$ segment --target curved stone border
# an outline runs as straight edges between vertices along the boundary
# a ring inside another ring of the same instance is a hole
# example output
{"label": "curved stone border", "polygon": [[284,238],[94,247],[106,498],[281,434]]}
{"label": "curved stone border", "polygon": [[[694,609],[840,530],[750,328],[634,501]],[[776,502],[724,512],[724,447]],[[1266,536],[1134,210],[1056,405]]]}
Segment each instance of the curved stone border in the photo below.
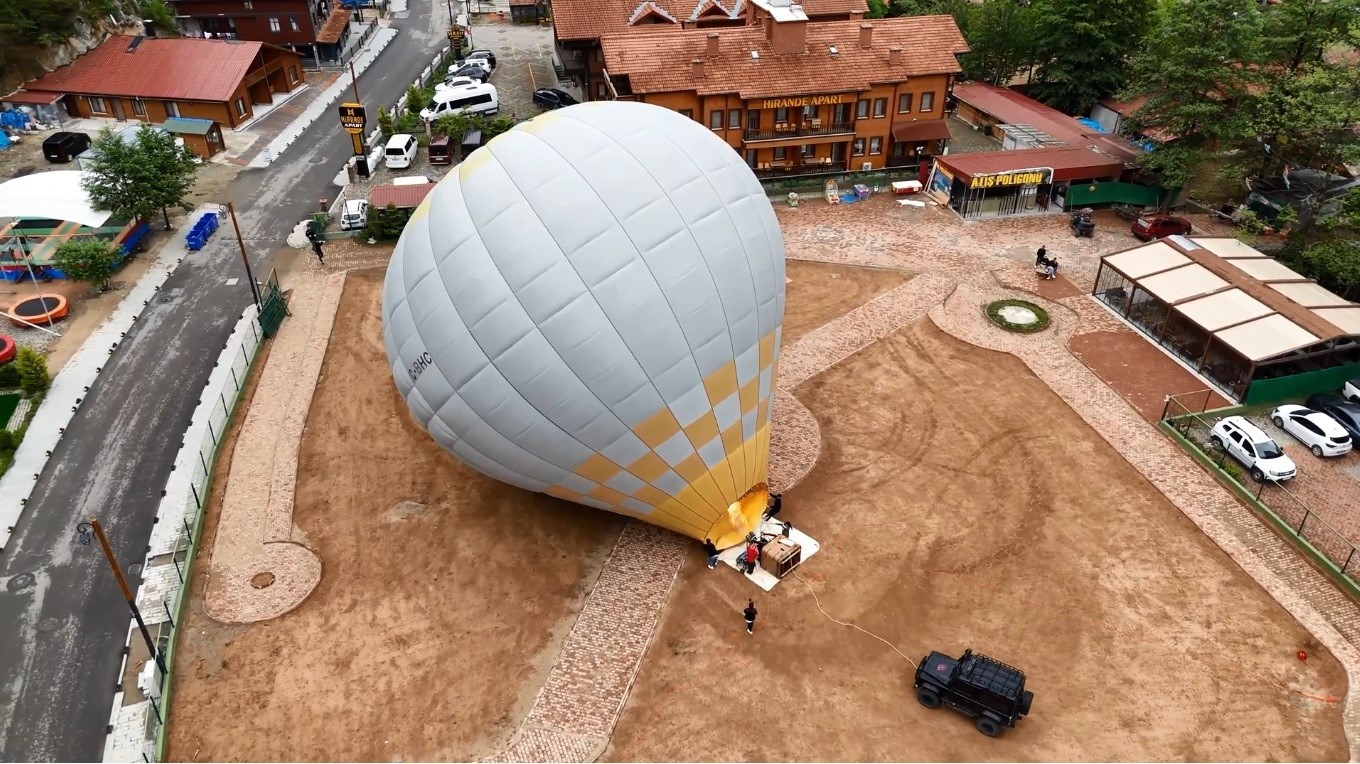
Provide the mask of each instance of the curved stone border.
{"label": "curved stone border", "polygon": [[[263,393],[253,398],[237,438],[226,483],[205,595],[205,612],[214,619],[230,623],[248,623],[275,618],[299,606],[320,582],[322,563],[293,522],[293,502],[300,445],[347,276],[342,272],[323,277],[300,279],[294,287],[289,305],[291,315],[274,339],[257,387]],[[260,573],[273,574],[273,583],[258,589],[251,580]]]}
{"label": "curved stone border", "polygon": [[[983,311],[989,320],[996,325],[1005,330],[1019,333],[1033,333],[1041,331],[1048,327],[1050,322],[1048,312],[1034,303],[1024,300],[1012,299],[994,301],[985,305]],[[1008,308],[1014,308],[1028,312],[1035,320],[1022,323],[1012,321],[1002,313]]]}
{"label": "curved stone border", "polygon": [[64,431],[107,361],[143,310],[188,255],[184,235],[203,214],[217,214],[218,204],[201,205],[163,246],[154,264],[141,276],[116,309],[82,344],[80,348],[55,377],[5,475],[0,478],[0,553],[7,546],[48,460],[63,436]]}

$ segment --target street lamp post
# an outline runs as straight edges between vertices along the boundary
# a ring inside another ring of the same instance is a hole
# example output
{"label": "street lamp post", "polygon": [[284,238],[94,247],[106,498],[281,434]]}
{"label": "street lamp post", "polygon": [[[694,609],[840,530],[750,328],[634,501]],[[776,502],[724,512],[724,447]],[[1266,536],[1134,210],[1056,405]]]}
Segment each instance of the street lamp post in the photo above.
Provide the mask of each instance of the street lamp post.
{"label": "street lamp post", "polygon": [[136,602],[135,597],[124,577],[101,525],[96,518],[88,522],[82,522],[76,527],[81,545],[89,545],[91,536],[97,538],[107,561],[112,570],[132,613],[147,647],[159,668],[162,678],[168,674],[161,652],[150,635]]}

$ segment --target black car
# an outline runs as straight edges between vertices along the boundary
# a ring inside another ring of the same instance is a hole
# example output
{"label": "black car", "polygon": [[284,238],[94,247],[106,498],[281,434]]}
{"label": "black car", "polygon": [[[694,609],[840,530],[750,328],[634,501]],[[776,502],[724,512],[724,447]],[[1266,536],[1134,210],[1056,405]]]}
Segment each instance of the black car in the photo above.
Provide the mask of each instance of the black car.
{"label": "black car", "polygon": [[73,161],[79,155],[90,148],[91,140],[88,134],[80,132],[57,132],[47,137],[42,144],[43,153],[47,161],[55,163],[65,163]]}
{"label": "black car", "polygon": [[969,648],[958,660],[938,652],[931,652],[918,664],[914,685],[919,703],[927,708],[937,708],[944,704],[974,719],[977,729],[989,737],[998,735],[1003,728],[1013,727],[1018,720],[1029,713],[1034,693],[1025,690],[1025,676],[1023,672],[1001,662],[973,652]]}
{"label": "black car", "polygon": [[475,64],[468,64],[455,69],[450,70],[446,76],[446,80],[458,77],[467,77],[483,83],[489,79],[491,73],[487,69]]}
{"label": "black car", "polygon": [[577,104],[577,100],[567,92],[556,88],[540,88],[534,91],[532,98],[534,104],[546,110],[556,109]]}
{"label": "black car", "polygon": [[479,49],[471,51],[463,57],[462,64],[471,59],[483,59],[487,61],[494,72],[497,65],[497,60],[494,54],[489,50]]}
{"label": "black car", "polygon": [[1343,427],[1351,436],[1354,442],[1360,442],[1360,404],[1351,402],[1339,395],[1330,393],[1321,393],[1310,396],[1305,403],[1309,408],[1325,413]]}

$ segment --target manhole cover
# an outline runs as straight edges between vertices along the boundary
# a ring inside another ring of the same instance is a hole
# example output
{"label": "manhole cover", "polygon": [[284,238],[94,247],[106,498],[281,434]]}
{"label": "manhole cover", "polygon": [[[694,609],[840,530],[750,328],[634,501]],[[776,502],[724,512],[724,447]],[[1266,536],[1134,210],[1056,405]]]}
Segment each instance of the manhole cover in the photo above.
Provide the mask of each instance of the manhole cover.
{"label": "manhole cover", "polygon": [[32,586],[35,582],[35,576],[30,573],[22,573],[11,577],[7,584],[8,591],[17,592]]}
{"label": "manhole cover", "polygon": [[163,304],[167,304],[172,302],[174,298],[167,296],[163,296],[159,298],[158,302]]}
{"label": "manhole cover", "polygon": [[41,631],[47,632],[56,629],[59,624],[58,618],[48,618],[43,620],[39,623],[37,628]]}
{"label": "manhole cover", "polygon": [[252,587],[259,589],[263,589],[268,587],[274,583],[276,577],[270,572],[262,572],[254,575],[250,580]]}

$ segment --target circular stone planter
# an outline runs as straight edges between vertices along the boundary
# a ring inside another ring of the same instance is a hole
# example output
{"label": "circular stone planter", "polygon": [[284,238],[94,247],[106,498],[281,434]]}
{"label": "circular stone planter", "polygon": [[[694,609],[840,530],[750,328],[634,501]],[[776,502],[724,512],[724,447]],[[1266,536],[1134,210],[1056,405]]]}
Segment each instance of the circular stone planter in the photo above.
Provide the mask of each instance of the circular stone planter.
{"label": "circular stone planter", "polygon": [[69,310],[69,304],[66,298],[60,295],[51,294],[41,296],[29,297],[21,300],[13,305],[8,314],[12,323],[18,326],[27,326],[28,324],[45,325],[50,321],[56,321],[66,317]]}
{"label": "circular stone planter", "polygon": [[17,354],[17,346],[13,338],[7,335],[0,335],[0,365],[6,364],[14,359]]}
{"label": "circular stone planter", "polygon": [[987,305],[984,311],[991,322],[1009,331],[1024,333],[1031,333],[1043,330],[1049,325],[1049,316],[1044,309],[1030,302],[1019,300],[1000,300]]}

